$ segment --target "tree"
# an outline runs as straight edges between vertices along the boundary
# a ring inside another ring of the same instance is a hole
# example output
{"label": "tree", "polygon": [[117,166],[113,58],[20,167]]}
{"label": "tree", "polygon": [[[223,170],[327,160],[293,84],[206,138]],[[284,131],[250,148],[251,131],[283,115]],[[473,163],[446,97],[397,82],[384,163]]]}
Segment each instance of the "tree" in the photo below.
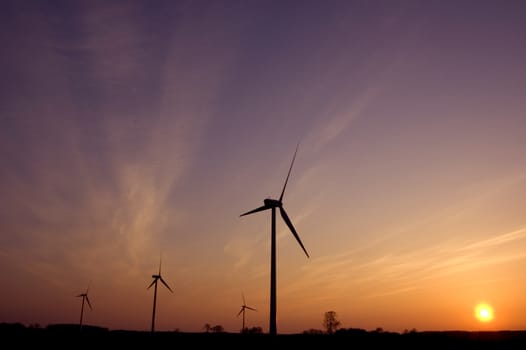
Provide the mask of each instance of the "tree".
{"label": "tree", "polygon": [[339,327],[341,323],[341,322],[337,320],[337,315],[335,311],[326,311],[324,315],[323,325],[329,335],[335,332]]}
{"label": "tree", "polygon": [[211,330],[212,332],[217,333],[223,333],[224,331],[224,330],[223,326],[219,325],[216,325],[211,328]]}
{"label": "tree", "polygon": [[203,328],[207,334],[208,333],[209,333],[212,327],[209,323],[206,323]]}
{"label": "tree", "polygon": [[263,331],[262,327],[256,326],[250,328],[246,327],[244,329],[242,332],[242,333],[253,334],[262,334],[263,332]]}
{"label": "tree", "polygon": [[316,329],[310,328],[312,329],[305,330],[301,333],[305,334],[309,334],[314,335],[323,334],[323,331],[318,329]]}

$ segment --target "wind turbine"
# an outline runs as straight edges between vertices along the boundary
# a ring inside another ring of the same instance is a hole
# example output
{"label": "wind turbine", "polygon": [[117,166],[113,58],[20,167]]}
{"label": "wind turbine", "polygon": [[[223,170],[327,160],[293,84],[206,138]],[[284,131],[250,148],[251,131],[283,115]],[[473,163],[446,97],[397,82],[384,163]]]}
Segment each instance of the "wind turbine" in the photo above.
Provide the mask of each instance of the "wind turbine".
{"label": "wind turbine", "polygon": [[92,309],[92,307],[89,300],[88,295],[89,285],[85,293],[80,293],[82,294],[77,295],[77,297],[82,297],[82,303],[80,317],[79,329],[81,330],[82,329],[83,319],[83,315],[84,305],[86,301],[90,309]]}
{"label": "wind turbine", "polygon": [[151,284],[146,288],[149,289],[153,286],[155,286],[154,289],[153,310],[152,318],[151,331],[153,333],[155,329],[155,319],[156,309],[157,289],[157,283],[159,279],[165,286],[169,291],[173,293],[172,289],[171,289],[161,276],[161,258],[160,260],[159,269],[159,273],[156,275],[152,275],[153,280]]}
{"label": "wind turbine", "polygon": [[242,332],[246,331],[245,330],[245,311],[246,309],[254,311],[258,311],[257,310],[253,308],[246,305],[244,294],[242,295],[243,299],[243,304],[241,307],[241,309],[237,315],[238,318],[241,313],[243,315]]}
{"label": "wind turbine", "polygon": [[308,258],[309,256],[283,206],[283,197],[295,158],[297,153],[298,147],[297,145],[293,158],[280,196],[278,200],[269,198],[264,199],[264,205],[240,215],[243,216],[269,209],[271,209],[271,269],[270,292],[270,311],[269,332],[272,336],[277,334],[276,319],[276,208],[279,208],[281,216],[303,250]]}

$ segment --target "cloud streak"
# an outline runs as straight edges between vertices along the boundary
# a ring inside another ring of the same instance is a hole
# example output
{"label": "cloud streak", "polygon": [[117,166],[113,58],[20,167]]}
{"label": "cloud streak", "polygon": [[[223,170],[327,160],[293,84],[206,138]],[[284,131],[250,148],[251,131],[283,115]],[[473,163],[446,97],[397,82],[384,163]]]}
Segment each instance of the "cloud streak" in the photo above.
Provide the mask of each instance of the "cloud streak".
{"label": "cloud streak", "polygon": [[[364,260],[363,256],[356,251],[335,256],[315,259],[313,263],[302,267],[304,277],[293,286],[289,286],[288,291],[306,289],[305,284],[318,287],[322,285],[329,290],[335,289],[344,291],[349,289],[353,290],[357,288],[363,292],[362,297],[375,298],[398,294],[417,289],[427,288],[425,281],[447,278],[457,274],[510,262],[526,259],[526,252],[522,249],[526,235],[526,226],[516,230],[498,235],[494,237],[469,243],[451,242],[403,254],[397,253],[384,254],[375,258]],[[502,246],[506,246],[506,250],[498,250]]]}

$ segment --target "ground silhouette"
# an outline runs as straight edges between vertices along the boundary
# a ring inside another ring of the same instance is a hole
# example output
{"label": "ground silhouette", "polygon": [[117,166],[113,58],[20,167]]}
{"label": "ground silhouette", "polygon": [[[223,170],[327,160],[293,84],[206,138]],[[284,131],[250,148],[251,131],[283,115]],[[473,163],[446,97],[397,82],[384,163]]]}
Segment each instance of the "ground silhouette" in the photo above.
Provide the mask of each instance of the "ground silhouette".
{"label": "ground silhouette", "polygon": [[18,348],[37,345],[40,347],[91,348],[98,346],[123,348],[128,347],[146,346],[152,349],[156,344],[165,348],[192,347],[208,346],[218,348],[234,348],[267,349],[277,346],[289,346],[295,348],[323,348],[332,347],[342,349],[369,349],[373,348],[396,349],[524,349],[526,344],[526,331],[483,331],[477,332],[459,331],[421,332],[413,331],[401,333],[383,331],[379,329],[372,331],[351,328],[339,330],[331,334],[308,331],[300,334],[281,334],[273,335],[257,333],[227,333],[185,332],[175,331],[171,332],[161,331],[153,333],[145,331],[110,330],[106,328],[88,325],[79,330],[78,324],[57,324],[44,327],[26,327],[19,323],[12,324],[2,323],[0,327],[0,336],[6,345],[15,342]]}

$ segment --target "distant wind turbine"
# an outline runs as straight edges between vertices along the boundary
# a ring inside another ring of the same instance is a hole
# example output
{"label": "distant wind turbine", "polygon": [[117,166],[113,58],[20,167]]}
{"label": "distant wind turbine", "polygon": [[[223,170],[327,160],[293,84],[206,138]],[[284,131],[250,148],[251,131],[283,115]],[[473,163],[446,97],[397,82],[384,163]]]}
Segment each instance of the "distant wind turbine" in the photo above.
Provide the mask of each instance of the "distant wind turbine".
{"label": "distant wind turbine", "polygon": [[84,305],[86,301],[90,309],[92,309],[92,307],[88,297],[88,292],[89,288],[88,286],[85,293],[80,293],[82,294],[77,295],[77,297],[82,297],[82,301],[81,310],[80,316],[79,329],[82,329],[83,321],[83,315]]}
{"label": "distant wind turbine", "polygon": [[277,334],[276,319],[276,212],[276,208],[279,208],[281,216],[303,250],[308,258],[309,256],[283,206],[283,197],[295,158],[297,153],[298,147],[297,145],[285,182],[280,196],[278,200],[268,198],[264,199],[264,205],[240,215],[243,216],[269,209],[271,209],[271,270],[270,293],[270,311],[269,332],[272,336]]}
{"label": "distant wind turbine", "polygon": [[172,289],[171,289],[161,276],[161,261],[160,259],[159,269],[159,273],[156,275],[152,275],[153,280],[151,284],[146,288],[149,289],[153,286],[155,286],[154,289],[153,310],[152,319],[151,330],[152,334],[155,330],[155,319],[156,309],[157,289],[157,283],[159,279],[165,286],[169,291],[173,293]]}
{"label": "distant wind turbine", "polygon": [[245,328],[245,311],[246,309],[254,311],[258,311],[257,310],[253,308],[246,305],[244,294],[242,296],[243,300],[243,304],[238,314],[237,315],[238,318],[241,313],[243,317],[242,318],[243,321],[242,326],[242,332],[244,332]]}

